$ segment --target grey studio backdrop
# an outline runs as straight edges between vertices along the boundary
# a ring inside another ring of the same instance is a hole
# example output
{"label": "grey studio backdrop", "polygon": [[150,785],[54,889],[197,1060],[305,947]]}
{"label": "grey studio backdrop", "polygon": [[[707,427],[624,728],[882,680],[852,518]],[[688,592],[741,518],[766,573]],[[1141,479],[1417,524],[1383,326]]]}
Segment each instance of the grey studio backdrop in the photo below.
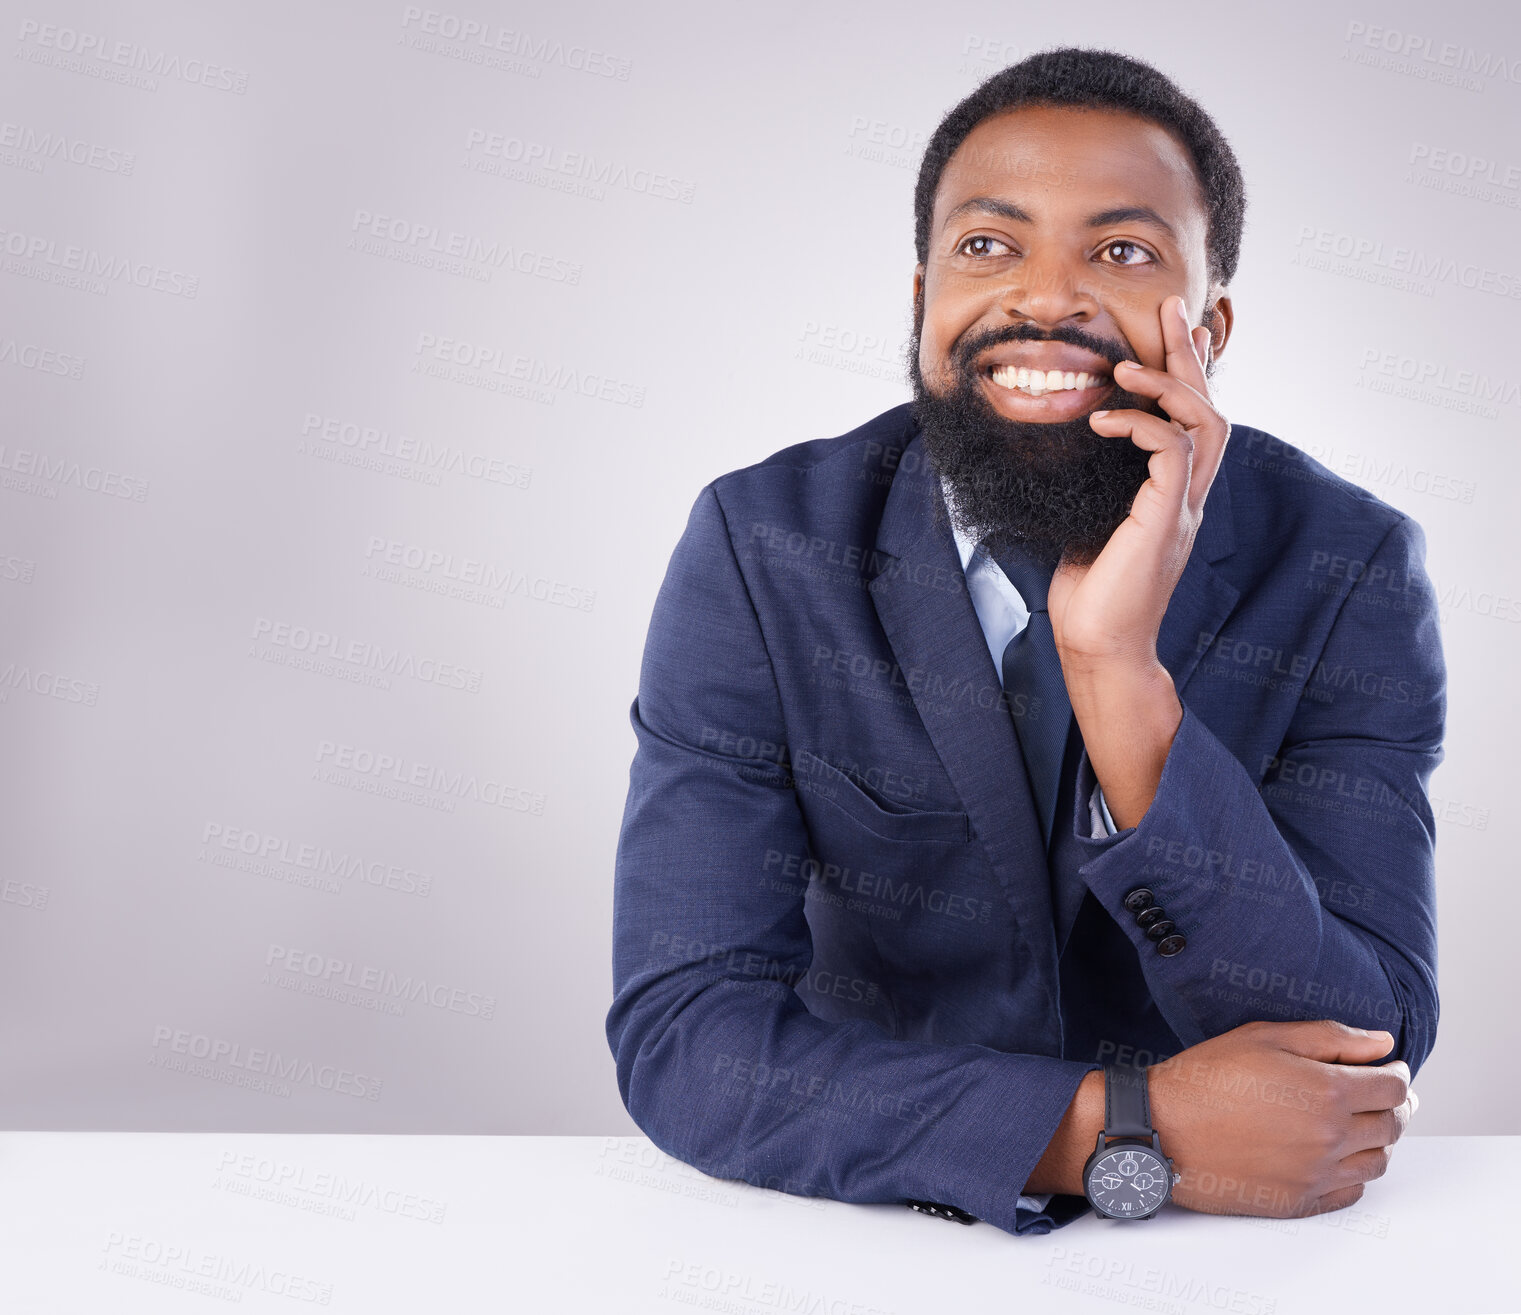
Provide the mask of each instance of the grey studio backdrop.
{"label": "grey studio backdrop", "polygon": [[1284,438],[1418,519],[1427,533],[1450,673],[1448,759],[1436,772],[1443,1021],[1412,1133],[1518,1133],[1512,935],[1521,915],[1506,801],[1517,737],[1517,473],[1521,30],[1502,7],[1315,4],[1163,10],[1097,3],[1063,24],[1048,9],[964,3],[817,6],[393,4],[108,4],[0,5],[0,388],[0,808],[0,1123],[16,1128],[629,1134],[605,1040],[613,860],[634,740],[627,718],[653,599],[696,493],[709,479],[803,439],[842,433],[910,395],[897,363],[909,326],[912,182],[927,133],[980,78],[1051,43],[1114,44],[1156,63],[1202,100],[1237,148],[1251,189],[1234,335],[1217,377],[1224,413]]}

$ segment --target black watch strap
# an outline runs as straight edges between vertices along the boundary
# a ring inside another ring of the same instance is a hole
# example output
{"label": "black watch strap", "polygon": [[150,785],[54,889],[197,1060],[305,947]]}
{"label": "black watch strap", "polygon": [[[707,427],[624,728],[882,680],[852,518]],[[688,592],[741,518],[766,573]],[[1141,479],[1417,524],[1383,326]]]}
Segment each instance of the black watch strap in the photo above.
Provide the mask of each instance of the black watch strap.
{"label": "black watch strap", "polygon": [[1150,1120],[1148,1086],[1146,1069],[1131,1065],[1114,1064],[1105,1066],[1105,1135],[1109,1137],[1138,1137],[1149,1139],[1154,1135]]}

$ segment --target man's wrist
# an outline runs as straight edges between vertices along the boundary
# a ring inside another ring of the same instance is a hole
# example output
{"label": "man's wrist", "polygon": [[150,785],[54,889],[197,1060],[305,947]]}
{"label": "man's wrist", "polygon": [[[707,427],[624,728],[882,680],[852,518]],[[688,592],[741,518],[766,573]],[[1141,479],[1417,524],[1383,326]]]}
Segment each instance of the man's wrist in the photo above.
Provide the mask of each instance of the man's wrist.
{"label": "man's wrist", "polygon": [[1154,798],[1174,738],[1184,715],[1171,675],[1159,663],[1145,668],[1113,667],[1104,674],[1091,673],[1069,680],[1069,695],[1090,762],[1112,818],[1119,830],[1138,825]]}
{"label": "man's wrist", "polygon": [[1159,1066],[1151,1065],[1144,1070],[1147,1079],[1148,1101],[1152,1129],[1159,1137],[1165,1153],[1176,1159],[1176,1144],[1182,1140],[1182,1130],[1177,1120],[1177,1109],[1174,1097],[1175,1087],[1170,1086],[1168,1080],[1175,1070],[1165,1069],[1161,1078],[1154,1077],[1154,1070]]}
{"label": "man's wrist", "polygon": [[1084,1194],[1082,1171],[1103,1127],[1105,1087],[1103,1069],[1095,1069],[1085,1075],[1044,1153],[1021,1190],[1026,1194],[1060,1193],[1080,1196]]}

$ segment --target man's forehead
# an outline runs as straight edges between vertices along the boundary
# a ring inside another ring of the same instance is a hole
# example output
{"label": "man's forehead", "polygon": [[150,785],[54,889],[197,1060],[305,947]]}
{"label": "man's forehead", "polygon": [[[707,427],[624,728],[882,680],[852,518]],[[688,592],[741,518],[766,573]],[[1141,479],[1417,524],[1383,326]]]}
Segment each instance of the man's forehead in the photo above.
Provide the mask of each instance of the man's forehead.
{"label": "man's forehead", "polygon": [[1101,193],[1124,194],[1128,202],[1146,204],[1177,222],[1185,221],[1189,208],[1203,205],[1198,181],[1188,149],[1163,126],[1135,115],[1104,109],[1040,106],[1025,106],[987,118],[969,133],[946,164],[936,195],[937,228],[945,225],[951,213],[979,195],[1000,195],[1029,210],[1020,200],[1044,199],[1046,206],[1082,196],[1085,210],[1092,197]]}

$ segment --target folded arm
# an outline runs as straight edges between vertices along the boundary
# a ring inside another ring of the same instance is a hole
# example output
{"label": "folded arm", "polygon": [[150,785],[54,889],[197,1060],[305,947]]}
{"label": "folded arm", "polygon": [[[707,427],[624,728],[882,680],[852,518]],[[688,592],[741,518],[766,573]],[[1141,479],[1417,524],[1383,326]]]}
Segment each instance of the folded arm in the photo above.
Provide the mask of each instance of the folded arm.
{"label": "folded arm", "polygon": [[767,862],[768,853],[808,854],[808,835],[785,759],[785,729],[772,667],[713,485],[699,495],[657,598],[630,720],[638,742],[616,856],[612,1004],[605,1022],[622,1098],[635,1122],[660,1148],[710,1174],[850,1202],[936,1201],[952,1204],[1009,1232],[1045,1232],[1087,1209],[1081,1200],[1063,1196],[1044,1213],[1017,1200],[1093,1063],[998,1051],[987,1046],[899,1040],[872,1017],[827,1020],[810,1012],[794,987],[810,969],[814,953],[804,912],[807,878]]}
{"label": "folded arm", "polygon": [[[1186,1047],[1252,1020],[1330,1018],[1395,1035],[1393,1055],[1417,1071],[1434,1046],[1437,1015],[1433,816],[1425,790],[1442,753],[1446,681],[1435,594],[1424,568],[1424,537],[1416,521],[1401,519],[1391,529],[1341,604],[1323,651],[1317,656],[1280,749],[1259,763],[1243,765],[1191,709],[1186,698],[1154,797],[1138,823],[1105,837],[1078,834],[1092,856],[1080,869],[1091,890],[1135,943],[1158,1005]],[[1165,957],[1123,904],[1127,893],[1144,886],[1187,940],[1182,952]],[[1084,754],[1079,789],[1096,788],[1094,769]]]}

